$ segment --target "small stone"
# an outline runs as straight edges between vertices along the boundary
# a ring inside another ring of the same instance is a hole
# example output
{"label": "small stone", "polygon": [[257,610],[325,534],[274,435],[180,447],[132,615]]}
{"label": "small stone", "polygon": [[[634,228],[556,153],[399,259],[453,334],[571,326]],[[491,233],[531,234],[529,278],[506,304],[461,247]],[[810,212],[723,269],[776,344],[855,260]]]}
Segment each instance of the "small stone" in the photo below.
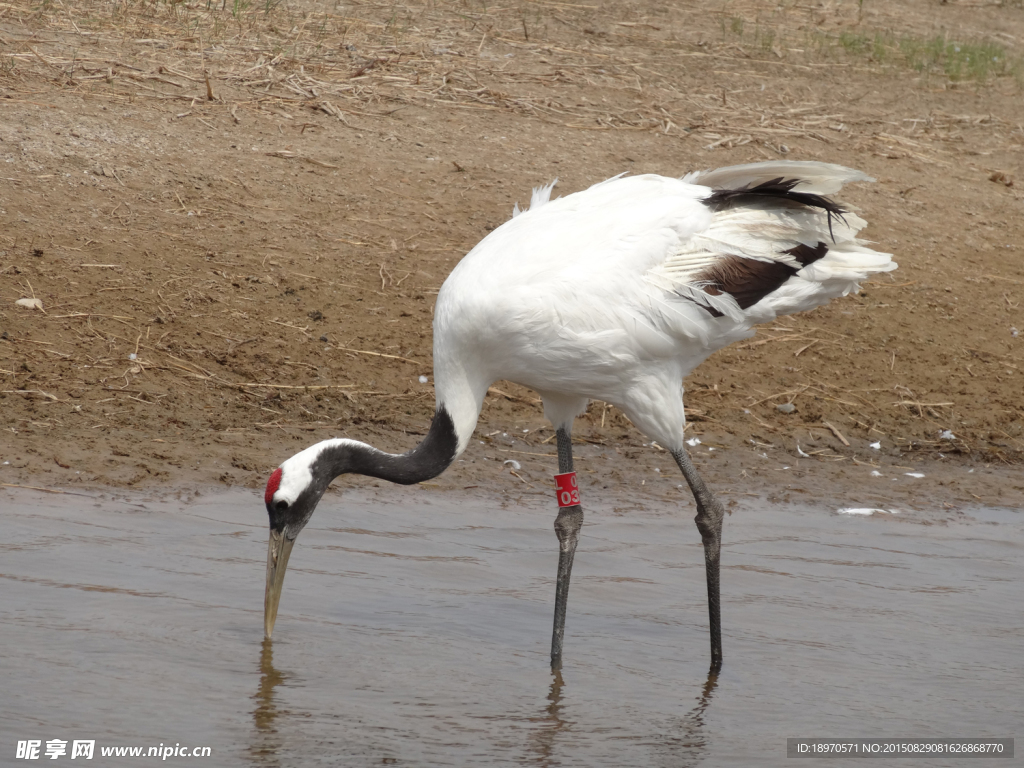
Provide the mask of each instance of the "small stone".
{"label": "small stone", "polygon": [[1011,175],[1003,171],[993,171],[989,176],[990,181],[1010,187],[1014,186],[1014,180]]}
{"label": "small stone", "polygon": [[777,406],[776,407],[779,412],[786,414],[792,414],[797,410],[796,406],[791,403],[784,403]]}
{"label": "small stone", "polygon": [[43,310],[43,305],[41,300],[37,298],[21,298],[16,301],[15,305],[22,308]]}

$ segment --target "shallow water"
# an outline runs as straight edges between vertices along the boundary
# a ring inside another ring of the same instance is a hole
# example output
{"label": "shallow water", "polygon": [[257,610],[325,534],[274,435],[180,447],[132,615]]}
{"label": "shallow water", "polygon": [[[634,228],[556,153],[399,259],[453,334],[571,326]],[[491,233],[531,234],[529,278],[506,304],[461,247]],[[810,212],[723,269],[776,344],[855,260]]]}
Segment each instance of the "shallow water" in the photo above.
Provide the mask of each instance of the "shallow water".
{"label": "shallow water", "polygon": [[702,552],[690,507],[616,514],[610,506],[590,506],[573,573],[562,686],[554,683],[547,664],[557,548],[548,499],[526,496],[520,504],[418,488],[352,491],[327,497],[292,553],[273,644],[263,643],[262,615],[267,533],[260,494],[235,490],[185,501],[0,492],[4,536],[0,544],[0,661],[4,682],[0,705],[0,764],[13,763],[17,739],[96,739],[95,765],[132,763],[98,755],[101,745],[210,745],[213,759],[168,758],[168,763],[234,766],[379,765],[703,766],[785,765],[786,737],[1010,737],[1024,720],[1024,597],[1024,512],[982,508],[957,521],[928,524],[927,515],[838,516],[834,508],[779,506],[749,500],[726,519],[723,573],[725,668],[710,685]]}

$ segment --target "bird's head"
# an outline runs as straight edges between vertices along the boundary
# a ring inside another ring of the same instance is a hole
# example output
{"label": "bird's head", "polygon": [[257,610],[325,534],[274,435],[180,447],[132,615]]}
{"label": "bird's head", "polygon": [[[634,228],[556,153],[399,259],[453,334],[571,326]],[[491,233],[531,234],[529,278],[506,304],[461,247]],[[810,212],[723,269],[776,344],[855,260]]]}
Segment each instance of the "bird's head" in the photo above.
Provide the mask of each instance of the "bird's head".
{"label": "bird's head", "polygon": [[327,488],[335,477],[348,471],[350,440],[328,440],[310,447],[287,460],[270,475],[265,492],[265,502],[270,524],[265,601],[265,635],[271,637],[278,610],[286,567],[296,538],[308,522]]}
{"label": "bird's head", "polygon": [[437,476],[453,461],[458,452],[459,441],[451,417],[442,405],[437,412],[426,437],[415,449],[400,455],[387,454],[358,441],[337,438],[318,443],[291,457],[272,473],[266,486],[265,501],[270,525],[265,602],[265,634],[270,639],[276,619],[286,567],[296,538],[309,521],[330,483],[341,474],[354,473],[408,485]]}

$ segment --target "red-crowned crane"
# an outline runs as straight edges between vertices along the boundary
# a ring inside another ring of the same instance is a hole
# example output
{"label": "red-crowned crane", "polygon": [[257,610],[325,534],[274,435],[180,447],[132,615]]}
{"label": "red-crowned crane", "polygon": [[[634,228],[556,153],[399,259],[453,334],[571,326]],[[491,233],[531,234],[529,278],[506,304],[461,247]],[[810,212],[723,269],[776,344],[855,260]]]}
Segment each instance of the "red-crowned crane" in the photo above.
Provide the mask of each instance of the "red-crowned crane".
{"label": "red-crowned crane", "polygon": [[895,269],[889,254],[875,252],[855,236],[866,222],[828,198],[848,182],[873,180],[860,172],[826,163],[776,161],[691,173],[681,180],[654,175],[613,178],[566,197],[550,201],[552,185],[534,190],[530,207],[490,233],[456,266],[438,293],[433,326],[436,411],[425,439],[408,453],[393,455],[348,438],[317,443],[286,460],[271,476],[264,493],[270,528],[265,604],[265,635],[269,638],[274,628],[286,566],[296,537],[309,520],[329,484],[341,474],[356,473],[407,485],[427,480],[443,472],[468,446],[490,384],[510,379],[538,392],[556,432],[560,475],[556,476],[559,511],[554,526],[560,545],[551,654],[552,669],[560,668],[569,581],[583,515],[573,470],[571,427],[591,398],[617,406],[640,431],[672,453],[693,493],[705,556],[710,620],[711,669],[717,672],[722,662],[719,569],[723,508],[694,467],[684,445],[683,378],[714,351],[753,334],[752,327],[785,314],[810,309],[855,290],[870,275]]}

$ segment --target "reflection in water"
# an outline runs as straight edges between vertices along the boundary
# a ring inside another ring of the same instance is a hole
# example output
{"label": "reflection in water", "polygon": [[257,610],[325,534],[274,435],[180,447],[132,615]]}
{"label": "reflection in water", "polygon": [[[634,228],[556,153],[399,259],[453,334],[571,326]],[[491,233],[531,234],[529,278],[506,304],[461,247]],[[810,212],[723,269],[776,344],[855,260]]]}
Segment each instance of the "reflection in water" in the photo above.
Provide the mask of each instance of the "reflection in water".
{"label": "reflection in water", "polygon": [[561,712],[562,708],[561,699],[564,682],[560,669],[552,672],[553,679],[547,696],[548,703],[544,710],[544,714],[534,719],[540,726],[533,737],[538,766],[548,766],[559,762],[554,754],[555,742],[560,732],[572,725],[571,721],[563,720]]}
{"label": "reflection in water", "polygon": [[707,739],[704,720],[705,711],[709,705],[718,682],[718,672],[713,670],[709,674],[696,705],[664,733],[659,737],[657,751],[665,764],[677,768],[696,765],[702,761],[708,751]]}
{"label": "reflection in water", "polygon": [[[697,765],[702,761],[708,751],[704,717],[718,683],[718,672],[711,670],[704,684],[696,705],[687,713],[665,727],[653,740],[658,761],[676,768],[684,768]],[[565,685],[560,671],[555,670],[543,714],[533,719],[539,726],[532,740],[537,765],[546,767],[561,764],[556,742],[561,733],[570,731],[576,723],[563,717],[562,691]]]}
{"label": "reflection in water", "polygon": [[273,765],[279,764],[276,758],[281,746],[281,741],[277,734],[275,722],[280,713],[274,700],[276,686],[289,679],[287,675],[277,670],[273,665],[273,648],[271,639],[264,638],[261,649],[260,660],[260,669],[261,675],[259,688],[252,698],[258,703],[252,713],[255,728],[254,741],[250,748],[250,754],[262,763]]}

